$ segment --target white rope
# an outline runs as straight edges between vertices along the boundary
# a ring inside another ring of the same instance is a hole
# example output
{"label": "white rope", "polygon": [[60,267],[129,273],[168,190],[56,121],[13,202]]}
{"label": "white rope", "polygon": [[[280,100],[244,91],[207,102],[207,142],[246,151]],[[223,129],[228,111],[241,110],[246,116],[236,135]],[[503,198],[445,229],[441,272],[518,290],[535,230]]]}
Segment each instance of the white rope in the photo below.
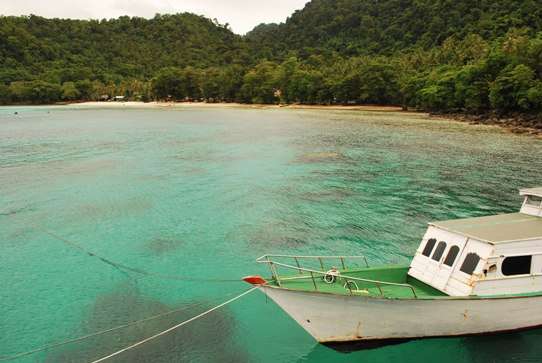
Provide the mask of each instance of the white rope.
{"label": "white rope", "polygon": [[61,346],[85,340],[94,337],[118,330],[135,325],[160,318],[179,312],[187,310],[196,306],[201,305],[201,304],[195,304],[191,306],[181,308],[156,315],[128,323],[104,330],[85,335],[80,337],[74,338],[60,342],[54,343],[40,347],[29,351],[16,354],[12,356],[4,356],[0,357],[0,361],[7,361],[12,360],[37,353],[43,351]]}
{"label": "white rope", "polygon": [[174,326],[166,330],[138,342],[97,360],[92,361],[91,363],[97,363],[105,361],[122,353],[137,347],[181,327],[212,312],[228,304],[233,302],[250,293],[259,288],[258,287],[254,287],[231,299],[202,313],[189,319]]}
{"label": "white rope", "polygon": [[[92,333],[82,336],[50,344],[24,352],[18,353],[11,356],[0,356],[0,362],[13,360],[30,355],[65,345],[82,341],[105,334],[145,322],[157,319],[176,313],[197,307],[204,303],[197,303],[185,307],[173,310],[138,320],[130,322],[114,327]],[[229,293],[224,296],[228,297],[234,294]]]}

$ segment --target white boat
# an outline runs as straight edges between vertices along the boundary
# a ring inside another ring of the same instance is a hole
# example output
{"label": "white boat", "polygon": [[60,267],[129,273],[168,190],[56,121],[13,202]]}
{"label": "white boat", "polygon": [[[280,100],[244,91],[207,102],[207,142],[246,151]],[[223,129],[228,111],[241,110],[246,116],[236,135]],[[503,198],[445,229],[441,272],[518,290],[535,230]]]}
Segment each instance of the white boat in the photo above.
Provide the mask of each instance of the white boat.
{"label": "white boat", "polygon": [[[521,190],[524,201],[519,213],[507,214],[430,223],[410,266],[394,266],[370,267],[364,256],[302,256],[268,255],[260,257],[257,262],[269,264],[272,277],[267,280],[259,276],[246,276],[245,281],[257,286],[320,343],[342,350],[360,349],[419,338],[489,334],[528,329],[542,326],[542,187]],[[282,273],[286,269],[290,274]]]}

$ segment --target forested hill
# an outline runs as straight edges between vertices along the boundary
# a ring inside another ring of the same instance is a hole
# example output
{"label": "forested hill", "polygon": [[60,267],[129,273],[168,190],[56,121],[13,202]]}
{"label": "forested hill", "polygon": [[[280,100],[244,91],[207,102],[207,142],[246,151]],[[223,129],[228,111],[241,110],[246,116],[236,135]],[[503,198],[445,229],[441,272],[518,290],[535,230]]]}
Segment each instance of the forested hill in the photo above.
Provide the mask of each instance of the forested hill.
{"label": "forested hill", "polygon": [[28,80],[38,77],[51,82],[60,82],[88,79],[97,79],[104,82],[119,81],[125,78],[148,79],[152,78],[158,70],[168,66],[180,67],[192,66],[201,68],[247,62],[242,52],[243,42],[240,36],[234,34],[227,28],[209,19],[188,13],[173,15],[158,15],[151,19],[123,17],[110,20],[94,20],[46,19],[38,16],[20,17],[0,17],[0,82],[8,83],[13,81]]}
{"label": "forested hill", "polygon": [[111,20],[93,21],[46,19],[37,16],[17,17],[0,17],[0,103],[47,103],[61,101],[109,99],[116,96],[137,100],[204,100],[210,102],[333,104],[388,104],[429,111],[503,115],[514,114],[529,115],[533,126],[542,128],[542,7],[539,0],[313,0],[281,24],[261,24],[244,37],[234,34],[226,27],[206,18],[192,14],[158,15],[151,19],[123,17]]}
{"label": "forested hill", "polygon": [[426,49],[438,46],[451,36],[461,39],[470,34],[476,34],[489,41],[503,36],[512,28],[521,28],[526,27],[536,32],[542,29],[542,3],[537,0],[312,0],[301,10],[297,11],[283,24],[261,25],[247,36],[259,48],[266,47],[282,53],[293,50],[307,52],[315,49],[336,51],[345,56],[372,54],[385,54],[390,55],[398,51],[417,46]]}

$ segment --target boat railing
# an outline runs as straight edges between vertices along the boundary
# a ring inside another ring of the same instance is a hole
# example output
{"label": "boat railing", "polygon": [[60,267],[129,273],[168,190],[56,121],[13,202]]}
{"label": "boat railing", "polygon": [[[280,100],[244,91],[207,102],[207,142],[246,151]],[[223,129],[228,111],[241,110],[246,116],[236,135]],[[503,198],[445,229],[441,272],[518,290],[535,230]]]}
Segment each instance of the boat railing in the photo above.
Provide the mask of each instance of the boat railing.
{"label": "boat railing", "polygon": [[[340,279],[346,281],[345,286],[353,296],[354,292],[352,285],[357,286],[356,282],[362,282],[372,284],[376,286],[381,296],[385,296],[383,286],[392,286],[404,288],[410,290],[414,298],[418,298],[416,292],[413,286],[409,284],[397,283],[385,281],[368,279],[340,274],[334,272],[335,267],[327,271],[325,262],[333,261],[340,262],[343,271],[348,271],[347,261],[352,260],[364,261],[364,266],[368,268],[369,264],[365,256],[311,256],[289,255],[269,255],[260,256],[256,261],[259,263],[268,264],[273,278],[279,287],[281,286],[281,281],[287,281],[305,279],[311,279],[315,290],[318,290],[318,285],[315,276],[320,276],[324,279],[331,276],[335,279]],[[301,276],[280,277],[278,267],[281,267],[292,270],[297,270]],[[308,260],[313,261],[318,261],[321,270],[304,267],[301,262]],[[295,265],[290,264],[278,261],[277,259],[283,260],[288,259],[294,261]]]}

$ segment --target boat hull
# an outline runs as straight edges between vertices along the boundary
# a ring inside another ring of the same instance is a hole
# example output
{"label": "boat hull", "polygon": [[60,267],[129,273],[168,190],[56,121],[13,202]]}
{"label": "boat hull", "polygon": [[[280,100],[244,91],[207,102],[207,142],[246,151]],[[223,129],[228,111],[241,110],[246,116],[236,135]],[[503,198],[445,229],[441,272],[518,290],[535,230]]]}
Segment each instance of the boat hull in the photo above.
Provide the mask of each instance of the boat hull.
{"label": "boat hull", "polygon": [[337,348],[345,347],[345,350],[368,348],[384,344],[401,342],[407,340],[434,337],[459,336],[489,334],[527,329],[542,326],[542,296],[494,298],[450,298],[428,299],[392,299],[357,296],[336,295],[316,292],[304,292],[262,285],[261,289],[301,326],[319,342]]}

